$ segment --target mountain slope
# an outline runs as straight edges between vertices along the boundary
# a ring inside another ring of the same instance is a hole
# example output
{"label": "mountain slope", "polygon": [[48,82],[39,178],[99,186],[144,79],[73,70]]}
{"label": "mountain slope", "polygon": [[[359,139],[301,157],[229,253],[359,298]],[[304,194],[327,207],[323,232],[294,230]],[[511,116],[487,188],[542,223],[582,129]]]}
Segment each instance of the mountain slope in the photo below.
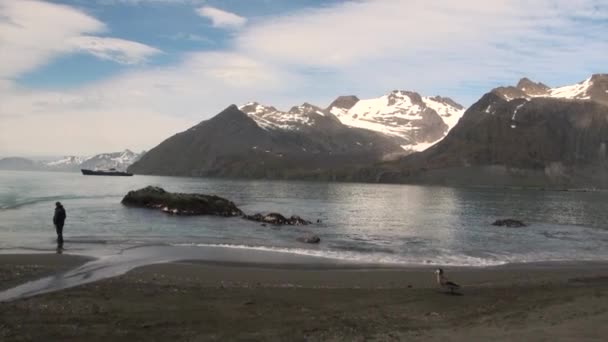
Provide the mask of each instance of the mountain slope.
{"label": "mountain slope", "polygon": [[575,187],[608,187],[608,167],[606,151],[608,142],[608,106],[605,100],[608,89],[608,75],[596,75],[576,85],[550,89],[545,85],[524,79],[515,87],[501,87],[493,90],[468,109],[456,127],[439,143],[426,151],[406,157],[398,161],[384,163],[376,167],[362,170],[357,177],[368,180],[392,182],[476,185]]}
{"label": "mountain slope", "polygon": [[214,117],[169,138],[150,151],[142,158],[130,167],[129,171],[140,174],[174,175],[179,176],[207,176],[261,178],[308,178],[331,177],[338,173],[348,172],[350,168],[375,162],[392,153],[400,153],[401,149],[394,140],[370,131],[350,128],[343,125],[334,117],[325,113],[316,113],[316,107],[308,105],[293,108],[290,115],[286,116],[271,107],[265,107],[255,103],[250,103],[241,108],[253,114],[248,115],[232,105]]}

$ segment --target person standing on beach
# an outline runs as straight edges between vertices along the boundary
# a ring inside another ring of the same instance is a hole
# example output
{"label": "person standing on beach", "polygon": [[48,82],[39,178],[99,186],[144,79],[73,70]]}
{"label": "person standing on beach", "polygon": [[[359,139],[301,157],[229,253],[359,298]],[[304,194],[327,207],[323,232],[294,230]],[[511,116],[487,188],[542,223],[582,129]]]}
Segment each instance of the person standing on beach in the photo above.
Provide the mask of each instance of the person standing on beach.
{"label": "person standing on beach", "polygon": [[63,246],[63,227],[65,222],[66,216],[66,212],[63,206],[60,202],[56,202],[56,206],[53,219],[53,222],[55,226],[57,235],[57,242],[59,246]]}

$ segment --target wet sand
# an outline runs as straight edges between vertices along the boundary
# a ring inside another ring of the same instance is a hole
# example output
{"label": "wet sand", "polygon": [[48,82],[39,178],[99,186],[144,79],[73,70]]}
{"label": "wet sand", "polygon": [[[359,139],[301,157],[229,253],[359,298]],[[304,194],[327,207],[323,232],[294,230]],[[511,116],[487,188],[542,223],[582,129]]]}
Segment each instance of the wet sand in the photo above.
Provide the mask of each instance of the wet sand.
{"label": "wet sand", "polygon": [[[462,295],[449,295],[435,288],[433,268],[381,269],[361,269],[350,267],[321,268],[286,265],[191,262],[152,265],[138,268],[124,275],[64,290],[0,304],[0,341],[168,341],[244,340],[315,341],[434,341],[604,341],[608,333],[608,263],[589,263],[518,265],[480,269],[470,268],[445,268],[448,276],[463,286]],[[0,256],[0,286],[4,289],[24,281],[67,269],[85,261],[81,258],[69,256],[22,255],[18,256]]]}
{"label": "wet sand", "polygon": [[73,255],[49,254],[12,254],[10,255],[0,255],[0,292],[22,283],[72,269],[92,259]]}

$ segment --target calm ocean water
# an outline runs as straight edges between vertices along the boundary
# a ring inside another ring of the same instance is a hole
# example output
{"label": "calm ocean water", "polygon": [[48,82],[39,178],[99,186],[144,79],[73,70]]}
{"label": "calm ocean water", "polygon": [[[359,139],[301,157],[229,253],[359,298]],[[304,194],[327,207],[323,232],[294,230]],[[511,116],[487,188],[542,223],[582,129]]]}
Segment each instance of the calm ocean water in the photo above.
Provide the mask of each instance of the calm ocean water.
{"label": "calm ocean water", "polygon": [[[79,254],[100,255],[146,245],[174,246],[180,248],[219,246],[228,250],[246,249],[278,251],[277,256],[310,255],[366,263],[419,265],[424,264],[485,266],[517,262],[584,260],[608,260],[608,192],[550,192],[521,190],[469,189],[418,186],[272,181],[245,181],[141,176],[127,177],[99,177],[68,173],[21,172],[0,171],[0,253],[54,250],[55,233],[51,222],[55,201],[63,202],[68,214],[65,229],[67,251]],[[279,212],[287,215],[296,214],[312,221],[322,220],[322,224],[300,227],[266,227],[236,218],[198,217],[172,217],[156,211],[123,207],[119,201],[128,192],[148,185],[160,186],[169,191],[214,194],[231,199],[246,213],[265,212]],[[515,229],[490,226],[495,219],[510,217],[524,220],[530,227]],[[319,235],[323,241],[318,245],[310,245],[297,242],[296,238],[310,233]]]}

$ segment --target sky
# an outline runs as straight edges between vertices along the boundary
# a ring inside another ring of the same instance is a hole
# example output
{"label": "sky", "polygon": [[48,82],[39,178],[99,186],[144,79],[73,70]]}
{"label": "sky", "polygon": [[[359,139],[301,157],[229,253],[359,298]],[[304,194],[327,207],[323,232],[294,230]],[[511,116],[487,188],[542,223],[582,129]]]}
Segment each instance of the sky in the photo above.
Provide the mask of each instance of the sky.
{"label": "sky", "polygon": [[361,98],[377,97],[396,89],[417,91],[424,96],[438,95],[447,96],[468,107],[493,87],[515,84],[522,76],[554,86],[577,83],[596,73],[608,73],[608,2],[604,0],[373,0],[344,1],[296,0],[0,0],[0,156],[87,155],[131,149],[137,151],[150,149],[168,137],[216,114],[229,105],[255,101],[285,110],[307,101],[324,108],[339,95],[356,95]]}

